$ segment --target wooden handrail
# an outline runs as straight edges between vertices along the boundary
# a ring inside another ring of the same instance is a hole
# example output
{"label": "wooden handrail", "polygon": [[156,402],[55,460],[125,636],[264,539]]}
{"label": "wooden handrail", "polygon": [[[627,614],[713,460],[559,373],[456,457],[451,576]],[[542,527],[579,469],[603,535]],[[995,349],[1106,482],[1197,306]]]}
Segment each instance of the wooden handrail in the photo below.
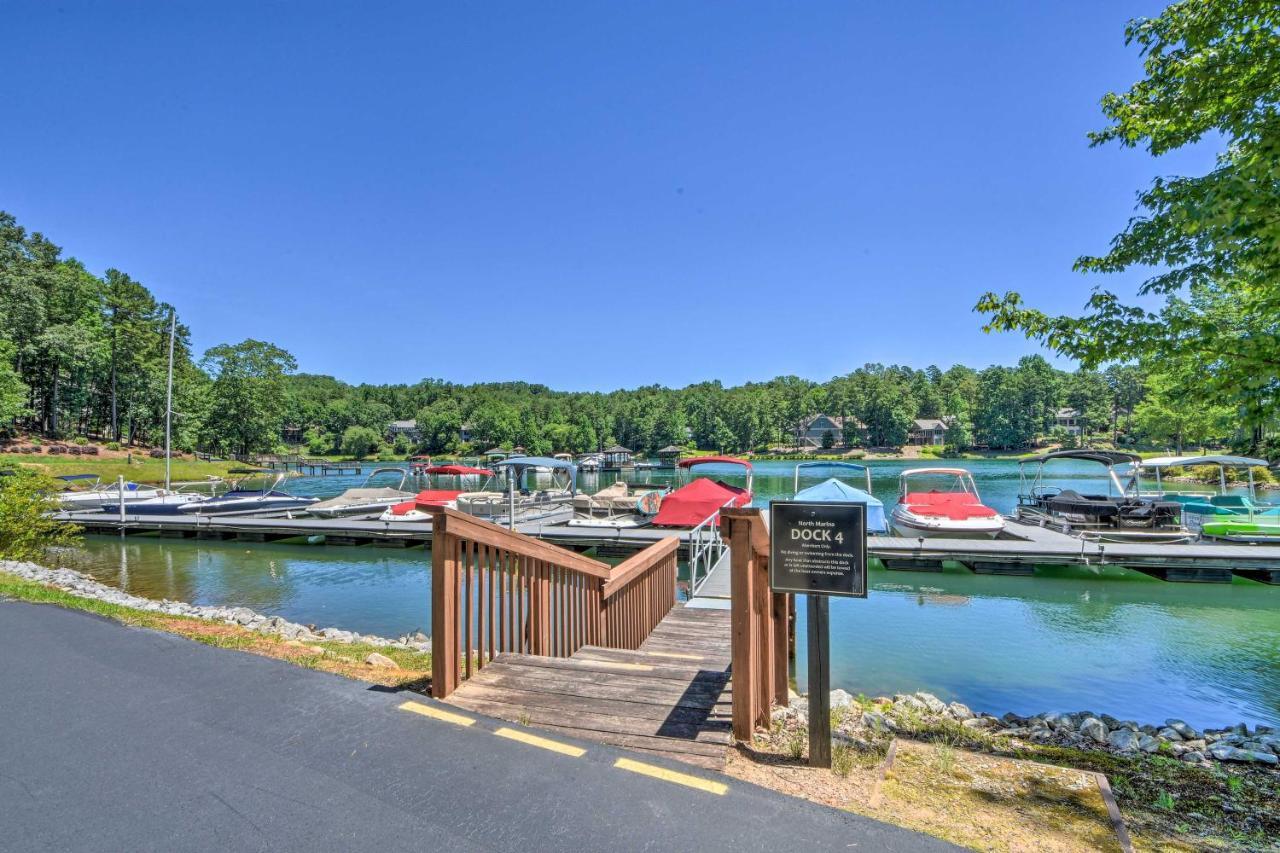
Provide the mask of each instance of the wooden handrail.
{"label": "wooden handrail", "polygon": [[750,507],[734,507],[721,510],[722,517],[747,519],[749,523],[749,543],[754,553],[768,557],[770,551],[770,535],[768,523],[768,516],[764,514],[760,508]]}
{"label": "wooden handrail", "polygon": [[603,595],[607,600],[635,578],[650,570],[660,561],[677,552],[680,544],[678,537],[667,537],[650,546],[643,551],[633,555],[623,562],[613,568],[602,589]]}
{"label": "wooden handrail", "polygon": [[455,509],[440,507],[432,508],[433,524],[433,536],[443,517],[451,534],[493,547],[504,548],[518,541],[521,553],[529,557],[551,561],[580,573],[607,580],[612,570],[609,564],[583,556],[575,552],[512,531],[506,528]]}
{"label": "wooden handrail", "polygon": [[678,538],[665,538],[614,567],[449,508],[432,508],[432,695],[443,699],[496,656],[506,652],[567,657],[588,644],[629,649],[636,649],[675,604]]}

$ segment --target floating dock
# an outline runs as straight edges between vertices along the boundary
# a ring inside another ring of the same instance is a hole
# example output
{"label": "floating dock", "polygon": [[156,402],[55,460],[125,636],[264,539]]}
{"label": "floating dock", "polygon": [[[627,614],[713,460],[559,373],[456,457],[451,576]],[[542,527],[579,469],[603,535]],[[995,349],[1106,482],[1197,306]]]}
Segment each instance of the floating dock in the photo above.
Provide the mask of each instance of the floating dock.
{"label": "floating dock", "polygon": [[[1237,576],[1267,584],[1280,584],[1280,546],[1264,545],[1194,543],[1101,543],[1040,527],[1009,520],[1005,538],[990,540],[869,536],[867,552],[893,571],[941,571],[945,562],[956,563],[978,574],[1033,576],[1039,566],[1119,566],[1167,581],[1225,583]],[[306,517],[181,516],[119,516],[98,512],[60,514],[91,533],[157,534],[168,537],[268,542],[300,538],[328,544],[397,547],[425,546],[431,542],[431,524],[420,522],[385,522],[372,518],[322,519]],[[580,551],[592,549],[601,554],[630,554],[668,536],[678,536],[686,549],[690,531],[653,528],[593,527],[533,522],[517,526],[519,532]]]}

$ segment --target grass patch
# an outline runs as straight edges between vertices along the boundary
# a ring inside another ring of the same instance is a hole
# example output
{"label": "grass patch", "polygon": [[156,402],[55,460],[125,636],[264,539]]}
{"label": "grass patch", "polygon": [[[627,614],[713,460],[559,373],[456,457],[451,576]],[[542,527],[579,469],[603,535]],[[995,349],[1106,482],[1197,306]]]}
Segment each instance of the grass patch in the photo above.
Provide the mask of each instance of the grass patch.
{"label": "grass patch", "polygon": [[[128,481],[148,484],[163,484],[165,475],[163,459],[153,459],[144,455],[135,455],[132,464],[124,458],[105,458],[62,456],[37,456],[22,454],[0,454],[0,467],[22,466],[38,470],[51,476],[85,473],[99,475],[104,483],[114,483],[121,475]],[[173,458],[172,463],[172,481],[200,481],[212,476],[226,477],[231,469],[245,467],[244,463],[230,461],[208,462],[187,458]]]}
{"label": "grass patch", "polygon": [[[322,640],[301,642],[248,630],[241,626],[206,620],[165,615],[77,596],[56,588],[0,571],[0,598],[57,606],[91,613],[112,619],[126,625],[173,633],[207,645],[267,656],[302,666],[390,687],[430,693],[431,653],[399,648]],[[395,661],[399,669],[377,668],[366,665],[363,660],[372,652],[377,652]]]}

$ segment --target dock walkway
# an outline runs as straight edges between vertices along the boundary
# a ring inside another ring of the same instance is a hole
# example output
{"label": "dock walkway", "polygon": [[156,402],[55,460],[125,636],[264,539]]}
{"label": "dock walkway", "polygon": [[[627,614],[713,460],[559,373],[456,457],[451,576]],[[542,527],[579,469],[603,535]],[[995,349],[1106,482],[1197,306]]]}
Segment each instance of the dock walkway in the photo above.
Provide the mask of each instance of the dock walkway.
{"label": "dock walkway", "polygon": [[721,769],[731,742],[730,645],[730,614],[727,610],[686,608],[677,604],[636,651],[585,645],[568,659],[509,653],[500,655],[451,694],[446,701],[468,710],[562,733],[569,736],[655,754],[708,768]]}

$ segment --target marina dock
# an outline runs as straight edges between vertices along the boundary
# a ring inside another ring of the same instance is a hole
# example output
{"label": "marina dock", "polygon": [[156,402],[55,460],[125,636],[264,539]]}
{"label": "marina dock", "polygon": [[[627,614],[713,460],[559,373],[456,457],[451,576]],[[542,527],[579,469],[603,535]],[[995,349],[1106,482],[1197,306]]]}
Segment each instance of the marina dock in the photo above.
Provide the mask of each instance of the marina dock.
{"label": "marina dock", "polygon": [[[1009,521],[1005,539],[958,539],[869,536],[867,552],[893,571],[938,572],[950,561],[978,574],[1032,576],[1040,566],[1119,566],[1170,582],[1227,583],[1235,576],[1267,584],[1280,584],[1280,546],[1206,543],[1182,544],[1094,542],[1045,528]],[[176,538],[229,539],[259,543],[302,538],[313,543],[410,547],[430,545],[432,536],[429,522],[385,522],[369,518],[321,519],[305,517],[169,516],[116,516],[101,512],[65,513],[61,517],[92,533],[134,535],[147,533]],[[533,522],[518,526],[518,532],[580,551],[592,549],[603,555],[627,555],[671,535],[680,538],[682,553],[688,549],[690,532],[681,530],[576,526]],[[708,591],[723,583],[717,576],[704,582]]]}

